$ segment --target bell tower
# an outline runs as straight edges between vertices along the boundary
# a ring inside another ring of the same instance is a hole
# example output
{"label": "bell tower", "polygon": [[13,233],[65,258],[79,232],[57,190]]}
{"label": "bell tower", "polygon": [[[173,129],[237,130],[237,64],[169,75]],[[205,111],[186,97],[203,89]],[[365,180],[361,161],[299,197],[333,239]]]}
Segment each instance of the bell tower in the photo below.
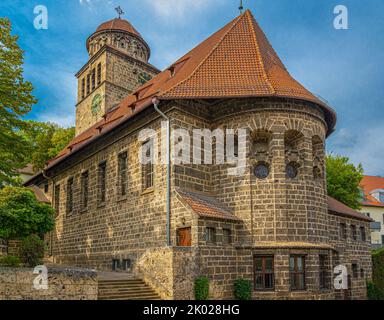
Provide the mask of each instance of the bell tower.
{"label": "bell tower", "polygon": [[78,87],[76,111],[76,135],[80,134],[101,120],[104,114],[107,113],[117,106],[125,97],[133,92],[140,86],[160,72],[148,62],[150,55],[150,48],[137,30],[126,20],[120,18],[121,12],[119,12],[119,17],[101,24],[97,29],[87,40],[86,44],[89,55],[88,61],[80,70],[76,75],[78,82]]}

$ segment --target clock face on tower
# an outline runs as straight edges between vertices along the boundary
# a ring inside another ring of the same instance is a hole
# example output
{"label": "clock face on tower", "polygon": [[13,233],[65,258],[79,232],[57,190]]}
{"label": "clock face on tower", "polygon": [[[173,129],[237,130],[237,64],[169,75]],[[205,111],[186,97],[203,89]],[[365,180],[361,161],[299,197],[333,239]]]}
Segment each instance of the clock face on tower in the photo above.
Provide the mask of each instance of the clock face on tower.
{"label": "clock face on tower", "polygon": [[103,97],[99,94],[95,94],[95,95],[92,100],[91,109],[93,115],[95,116],[99,114],[101,110],[102,98]]}

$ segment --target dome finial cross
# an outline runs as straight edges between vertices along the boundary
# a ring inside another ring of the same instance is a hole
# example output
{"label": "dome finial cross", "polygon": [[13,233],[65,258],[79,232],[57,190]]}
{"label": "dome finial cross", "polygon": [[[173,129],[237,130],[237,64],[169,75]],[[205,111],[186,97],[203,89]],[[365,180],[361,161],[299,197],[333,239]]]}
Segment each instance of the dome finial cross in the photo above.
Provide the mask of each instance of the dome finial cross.
{"label": "dome finial cross", "polygon": [[119,20],[121,17],[122,14],[123,16],[124,12],[121,8],[120,6],[119,6],[115,8],[116,11],[118,15]]}

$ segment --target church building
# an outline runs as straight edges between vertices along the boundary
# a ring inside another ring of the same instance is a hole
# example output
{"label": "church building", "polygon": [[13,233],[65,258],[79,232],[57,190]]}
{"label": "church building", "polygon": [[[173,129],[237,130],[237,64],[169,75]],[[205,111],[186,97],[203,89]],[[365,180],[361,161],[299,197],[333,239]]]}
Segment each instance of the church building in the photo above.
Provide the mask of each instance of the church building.
{"label": "church building", "polygon": [[[126,20],[118,18],[101,24],[87,40],[88,61],[77,74],[76,136],[70,144],[48,163],[44,171],[26,183],[42,188],[56,210],[56,222],[54,230],[46,236],[50,262],[57,264],[132,274],[153,288],[162,299],[194,299],[194,280],[205,275],[209,280],[211,299],[234,299],[234,282],[241,277],[252,282],[252,299],[366,299],[366,281],[372,277],[369,232],[370,219],[327,196],[325,169],[325,140],[335,129],[336,113],[327,103],[310,92],[291,76],[248,9],[161,72],[149,63],[150,49],[143,36]],[[201,164],[170,162],[169,184],[167,184],[167,165],[160,163],[142,164],[138,156],[140,148],[149,141],[140,141],[139,136],[143,129],[151,129],[162,135],[164,118],[169,119],[171,130],[183,129],[191,135],[194,129],[246,130],[246,145],[238,146],[246,155],[244,175],[230,175],[228,169],[233,165],[226,163]],[[348,272],[348,289],[336,290],[334,286],[334,269],[344,265]]]}

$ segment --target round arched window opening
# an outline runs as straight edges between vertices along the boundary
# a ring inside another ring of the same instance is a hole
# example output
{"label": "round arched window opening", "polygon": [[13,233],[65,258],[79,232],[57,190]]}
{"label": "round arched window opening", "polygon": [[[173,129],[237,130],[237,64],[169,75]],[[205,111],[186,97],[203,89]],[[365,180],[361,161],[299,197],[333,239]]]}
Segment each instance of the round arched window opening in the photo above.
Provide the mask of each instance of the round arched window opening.
{"label": "round arched window opening", "polygon": [[321,179],[322,177],[322,173],[321,169],[317,166],[316,165],[313,169],[313,175],[314,179]]}
{"label": "round arched window opening", "polygon": [[257,163],[254,169],[254,175],[259,179],[266,179],[269,175],[270,170],[268,164],[264,162],[261,162]]}
{"label": "round arched window opening", "polygon": [[298,170],[299,166],[298,164],[294,162],[290,162],[286,167],[286,174],[287,178],[291,179],[295,179],[298,175]]}

